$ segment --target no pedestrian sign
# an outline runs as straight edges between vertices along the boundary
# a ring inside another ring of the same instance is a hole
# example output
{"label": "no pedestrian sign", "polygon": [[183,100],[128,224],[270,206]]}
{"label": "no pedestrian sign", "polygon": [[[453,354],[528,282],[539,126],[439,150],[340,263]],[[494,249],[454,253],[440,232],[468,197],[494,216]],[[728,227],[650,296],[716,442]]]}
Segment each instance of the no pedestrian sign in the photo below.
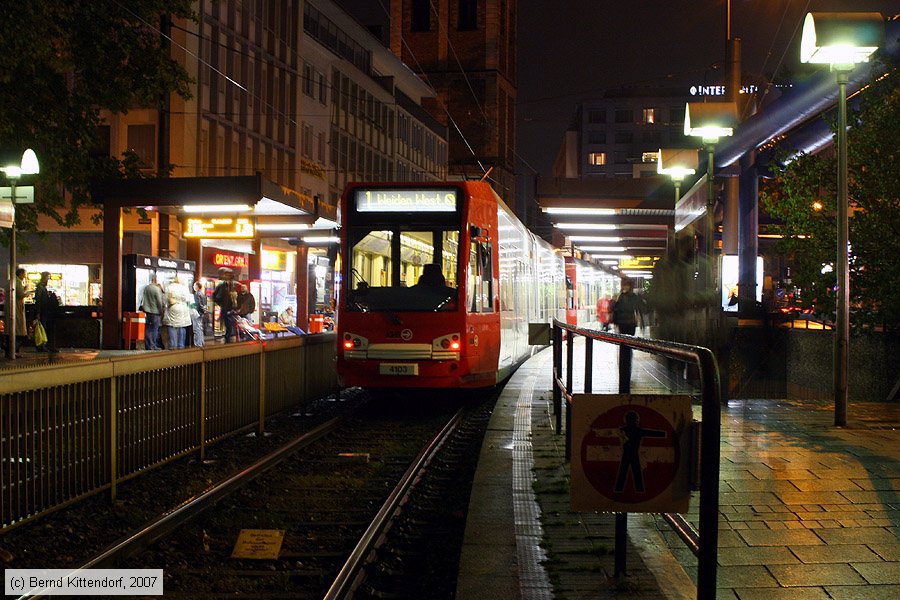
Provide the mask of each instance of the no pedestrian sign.
{"label": "no pedestrian sign", "polygon": [[650,395],[601,395],[583,394],[573,396],[572,421],[571,504],[574,511],[687,513],[690,497],[689,472],[689,430],[692,419],[690,396]]}

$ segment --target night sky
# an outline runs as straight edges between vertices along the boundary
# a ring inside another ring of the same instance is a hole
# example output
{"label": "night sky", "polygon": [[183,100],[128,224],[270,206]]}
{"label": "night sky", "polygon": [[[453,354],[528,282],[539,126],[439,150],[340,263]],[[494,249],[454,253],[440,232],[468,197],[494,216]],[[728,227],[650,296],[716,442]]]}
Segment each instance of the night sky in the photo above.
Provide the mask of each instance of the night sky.
{"label": "night sky", "polygon": [[[554,2],[523,0],[518,1],[518,154],[542,175],[547,177],[565,131],[580,100],[600,96],[607,90],[631,84],[687,88],[693,83],[720,83],[725,79],[722,63],[725,58],[726,0],[565,0]],[[900,2],[893,0],[732,0],[732,36],[742,38],[743,73],[757,77],[778,71],[776,77],[810,72],[810,67],[799,63],[800,28],[806,12],[827,11],[877,11],[886,16],[900,12]]]}

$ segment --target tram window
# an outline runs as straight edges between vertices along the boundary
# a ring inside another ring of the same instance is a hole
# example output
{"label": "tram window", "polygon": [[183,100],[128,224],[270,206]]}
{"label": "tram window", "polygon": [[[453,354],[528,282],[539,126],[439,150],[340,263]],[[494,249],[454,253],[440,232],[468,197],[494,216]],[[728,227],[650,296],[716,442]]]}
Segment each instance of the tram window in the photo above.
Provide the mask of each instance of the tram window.
{"label": "tram window", "polygon": [[476,241],[471,241],[470,246],[468,275],[467,300],[468,311],[473,313],[480,312],[493,312],[493,305],[492,282],[493,278],[492,267],[492,250],[490,244]]}
{"label": "tram window", "polygon": [[[420,311],[455,310],[457,305],[458,249],[459,232],[455,230],[411,230],[396,228],[391,230],[367,229],[351,229],[351,260],[349,272],[348,308],[352,310],[371,311],[395,311],[399,310]],[[417,285],[427,264],[438,264],[444,281],[442,286],[425,287]]]}

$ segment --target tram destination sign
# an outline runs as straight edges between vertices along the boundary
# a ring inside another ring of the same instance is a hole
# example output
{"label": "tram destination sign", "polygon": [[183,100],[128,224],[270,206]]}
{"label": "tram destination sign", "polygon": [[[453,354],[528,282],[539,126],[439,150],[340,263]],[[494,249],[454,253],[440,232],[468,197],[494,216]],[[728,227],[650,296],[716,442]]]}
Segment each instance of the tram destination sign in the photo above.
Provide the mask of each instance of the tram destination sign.
{"label": "tram destination sign", "polygon": [[187,219],[183,235],[187,238],[202,238],[223,239],[227,238],[244,239],[252,239],[255,234],[255,229],[252,221],[248,218],[217,217],[208,219],[194,218]]}
{"label": "tram destination sign", "polygon": [[379,188],[377,189],[357,189],[355,193],[356,209],[360,213],[383,212],[455,212],[457,208],[457,191],[453,189],[429,188],[409,188],[399,189]]}

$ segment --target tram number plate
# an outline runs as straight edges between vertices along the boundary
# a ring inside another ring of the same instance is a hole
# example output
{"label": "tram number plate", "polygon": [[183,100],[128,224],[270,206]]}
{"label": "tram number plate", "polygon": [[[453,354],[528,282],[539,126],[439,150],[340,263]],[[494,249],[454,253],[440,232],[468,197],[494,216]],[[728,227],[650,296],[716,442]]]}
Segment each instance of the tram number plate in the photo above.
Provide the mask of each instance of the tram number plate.
{"label": "tram number plate", "polygon": [[380,363],[380,375],[418,375],[418,364],[414,363]]}

